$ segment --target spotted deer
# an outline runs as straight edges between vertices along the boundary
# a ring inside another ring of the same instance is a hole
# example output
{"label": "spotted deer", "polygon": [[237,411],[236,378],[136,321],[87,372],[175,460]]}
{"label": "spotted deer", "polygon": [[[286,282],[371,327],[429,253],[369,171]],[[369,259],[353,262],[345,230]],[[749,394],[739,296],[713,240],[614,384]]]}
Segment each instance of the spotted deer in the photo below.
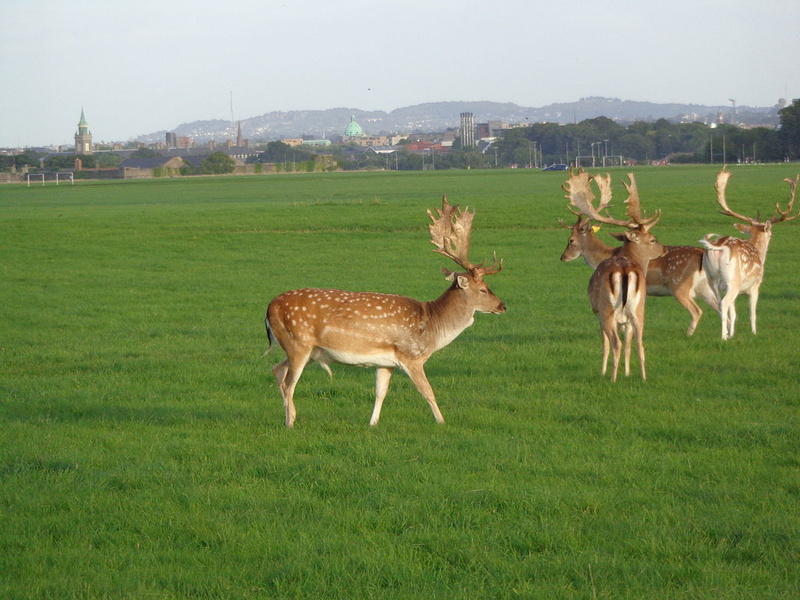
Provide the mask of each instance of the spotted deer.
{"label": "spotted deer", "polygon": [[452,259],[464,272],[442,269],[451,285],[437,300],[424,302],[400,295],[327,289],[300,289],[286,292],[273,299],[267,309],[265,319],[270,349],[276,340],[286,353],[286,359],[272,368],[284,402],[286,427],[292,427],[296,417],[294,401],[295,388],[308,361],[317,361],[330,373],[329,363],[376,367],[375,403],[369,425],[377,425],[392,374],[398,367],[405,372],[428,403],[437,423],[444,421],[424,370],[424,364],[433,353],[446,346],[473,323],[475,312],[499,314],[505,312],[506,306],[487,286],[484,277],[501,271],[503,264],[495,255],[491,266],[470,263],[468,256],[474,212],[451,205],[443,196],[441,210],[428,211],[431,222],[429,229],[434,251]]}
{"label": "spotted deer", "polygon": [[744,223],[734,223],[735,228],[750,237],[746,239],[709,233],[700,241],[706,248],[704,265],[720,307],[722,340],[733,338],[736,318],[735,301],[739,294],[749,294],[749,311],[751,332],[757,334],[756,312],[760,288],[763,278],[765,261],[772,234],[772,225],[779,222],[790,221],[800,216],[800,212],[792,215],[799,176],[794,179],[786,179],[790,187],[790,198],[785,211],[776,203],[776,212],[770,219],[763,221],[734,212],[729,208],[726,198],[726,186],[731,173],[723,167],[716,179],[715,185],[717,200],[723,214],[738,219]]}
{"label": "spotted deer", "polygon": [[[646,277],[650,260],[661,256],[665,249],[649,231],[660,220],[660,213],[645,219],[641,213],[639,197],[633,174],[629,174],[629,183],[624,183],[628,193],[627,204],[628,220],[617,220],[606,214],[612,196],[610,176],[591,175],[580,170],[570,174],[570,178],[563,187],[572,207],[579,213],[599,222],[627,228],[624,233],[615,235],[624,243],[618,253],[599,262],[589,281],[588,293],[592,309],[599,321],[603,343],[602,374],[606,375],[609,351],[613,353],[612,381],[616,381],[624,336],[625,354],[625,375],[630,375],[631,340],[635,337],[642,379],[646,379],[645,353],[643,343],[643,334],[645,317]],[[593,180],[597,186],[601,196],[598,205],[594,207],[594,194],[591,184]]]}
{"label": "spotted deer", "polygon": [[[665,254],[650,261],[646,277],[647,296],[673,296],[690,314],[691,320],[687,333],[688,337],[693,334],[703,314],[702,310],[695,300],[698,296],[718,312],[718,303],[709,283],[703,265],[704,249],[692,246],[665,246]],[[561,226],[570,230],[570,235],[565,249],[561,256],[561,261],[567,262],[582,256],[587,264],[593,269],[604,260],[618,254],[622,247],[606,245],[598,236],[596,232],[597,228],[590,219],[577,212],[577,222],[570,226],[559,220]]]}

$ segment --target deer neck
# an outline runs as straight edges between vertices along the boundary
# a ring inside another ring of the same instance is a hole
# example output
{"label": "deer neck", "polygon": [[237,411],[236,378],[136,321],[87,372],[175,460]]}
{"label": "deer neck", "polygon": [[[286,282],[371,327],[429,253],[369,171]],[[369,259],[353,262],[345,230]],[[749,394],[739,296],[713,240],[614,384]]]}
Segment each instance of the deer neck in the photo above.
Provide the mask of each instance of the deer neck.
{"label": "deer neck", "polygon": [[770,235],[765,232],[757,230],[754,230],[751,234],[749,241],[752,246],[756,249],[763,265],[765,262],[771,237]]}
{"label": "deer neck", "polygon": [[426,333],[432,336],[437,350],[448,344],[467,328],[473,324],[475,308],[469,304],[467,292],[461,289],[454,283],[438,299],[424,303],[425,313],[427,317],[425,329]]}
{"label": "deer neck", "polygon": [[641,268],[646,276],[648,269],[651,258],[640,248],[638,244],[631,242],[625,242],[620,250],[619,255],[628,259],[637,264]]}
{"label": "deer neck", "polygon": [[595,235],[593,233],[586,238],[586,246],[583,255],[584,260],[588,266],[594,269],[603,261],[614,255],[620,248],[607,245]]}

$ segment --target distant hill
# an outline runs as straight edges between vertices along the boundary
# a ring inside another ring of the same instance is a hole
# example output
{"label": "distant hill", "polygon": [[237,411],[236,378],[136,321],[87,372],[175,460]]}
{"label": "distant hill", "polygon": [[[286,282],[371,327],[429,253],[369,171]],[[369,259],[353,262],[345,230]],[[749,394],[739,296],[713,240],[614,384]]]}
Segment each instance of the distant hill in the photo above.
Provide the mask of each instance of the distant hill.
{"label": "distant hill", "polygon": [[[253,142],[303,137],[326,138],[341,134],[353,115],[368,135],[379,135],[393,133],[429,133],[459,127],[461,112],[472,112],[476,123],[495,121],[507,123],[527,123],[548,122],[566,124],[599,117],[606,117],[624,124],[662,119],[678,122],[684,121],[715,122],[720,113],[728,123],[733,116],[733,106],[711,106],[687,104],[665,104],[631,101],[600,97],[587,97],[576,102],[552,104],[541,108],[524,107],[511,103],[499,103],[486,101],[425,103],[396,109],[390,112],[380,111],[368,111],[352,108],[334,108],[325,110],[275,111],[240,121],[243,136]],[[207,120],[181,124],[173,130],[178,136],[189,136],[200,144],[215,138],[219,141],[236,138],[236,125],[224,120]],[[774,126],[778,124],[778,105],[767,108],[736,106],[735,122],[740,124]],[[163,141],[165,130],[141,136],[137,140],[147,143]]]}

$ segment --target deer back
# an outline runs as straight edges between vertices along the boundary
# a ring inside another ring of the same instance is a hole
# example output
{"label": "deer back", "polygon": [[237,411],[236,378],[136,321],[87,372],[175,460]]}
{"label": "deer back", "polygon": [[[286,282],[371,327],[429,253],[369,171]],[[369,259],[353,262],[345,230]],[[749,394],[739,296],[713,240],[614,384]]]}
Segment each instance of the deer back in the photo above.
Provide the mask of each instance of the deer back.
{"label": "deer back", "polygon": [[647,280],[648,294],[653,295],[672,295],[676,287],[683,285],[687,281],[694,281],[696,276],[702,272],[703,249],[695,246],[665,246],[665,254],[650,260],[646,276]]}

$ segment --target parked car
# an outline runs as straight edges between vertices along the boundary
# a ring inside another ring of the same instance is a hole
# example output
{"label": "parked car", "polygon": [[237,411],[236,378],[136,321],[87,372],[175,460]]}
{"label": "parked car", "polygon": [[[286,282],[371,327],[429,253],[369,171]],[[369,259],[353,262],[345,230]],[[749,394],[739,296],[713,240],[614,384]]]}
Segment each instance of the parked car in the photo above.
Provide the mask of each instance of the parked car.
{"label": "parked car", "polygon": [[553,164],[544,168],[543,167],[543,171],[567,171],[568,169],[568,165],[564,164]]}

